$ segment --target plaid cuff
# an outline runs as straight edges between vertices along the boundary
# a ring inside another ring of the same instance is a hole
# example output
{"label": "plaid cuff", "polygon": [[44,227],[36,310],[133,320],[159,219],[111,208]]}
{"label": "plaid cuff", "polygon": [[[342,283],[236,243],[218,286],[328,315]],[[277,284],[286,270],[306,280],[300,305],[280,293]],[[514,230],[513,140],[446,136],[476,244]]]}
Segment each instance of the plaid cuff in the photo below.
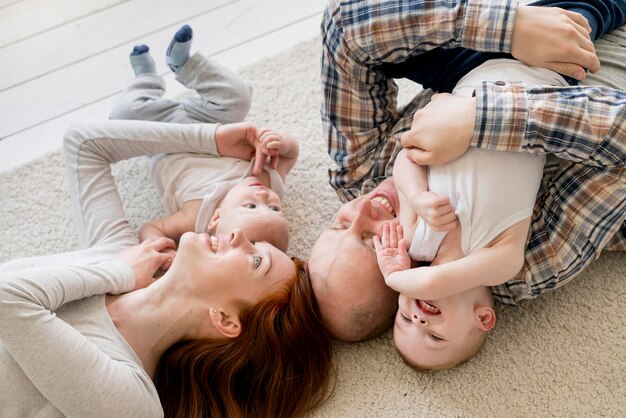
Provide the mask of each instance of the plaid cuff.
{"label": "plaid cuff", "polygon": [[487,0],[469,1],[466,7],[462,30],[459,38],[462,46],[473,50],[485,52],[510,52],[513,27],[515,22],[518,0],[501,0],[497,1]]}
{"label": "plaid cuff", "polygon": [[495,82],[483,82],[477,89],[475,93],[476,101],[476,114],[474,135],[470,145],[480,148],[508,151],[519,151],[523,149],[528,118],[527,89],[524,82],[511,82],[497,81]]}

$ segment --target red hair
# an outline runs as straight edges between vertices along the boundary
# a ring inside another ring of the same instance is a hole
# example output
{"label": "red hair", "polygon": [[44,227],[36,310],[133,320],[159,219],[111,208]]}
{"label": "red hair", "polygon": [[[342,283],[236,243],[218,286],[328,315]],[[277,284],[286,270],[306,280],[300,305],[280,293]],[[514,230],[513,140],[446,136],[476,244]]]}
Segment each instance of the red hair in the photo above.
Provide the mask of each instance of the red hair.
{"label": "red hair", "polygon": [[167,350],[160,360],[156,370],[155,382],[165,414],[171,417],[285,417],[300,416],[321,404],[329,395],[331,367],[331,340],[322,322],[318,307],[315,301],[305,262],[295,259],[296,275],[287,287],[263,299],[256,305],[242,311],[240,318],[242,330],[237,338],[225,339],[181,341]]}

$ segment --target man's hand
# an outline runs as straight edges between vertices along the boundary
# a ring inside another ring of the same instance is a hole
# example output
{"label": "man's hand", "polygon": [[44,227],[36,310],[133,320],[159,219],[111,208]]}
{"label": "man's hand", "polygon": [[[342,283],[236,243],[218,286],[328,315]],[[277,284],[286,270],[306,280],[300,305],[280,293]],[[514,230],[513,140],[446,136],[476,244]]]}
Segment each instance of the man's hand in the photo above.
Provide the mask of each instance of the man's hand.
{"label": "man's hand", "polygon": [[385,224],[383,227],[382,241],[376,234],[373,238],[375,248],[379,267],[386,280],[392,273],[409,269],[411,262],[406,249],[406,244],[404,239],[402,226],[398,224],[394,225],[390,224]]}
{"label": "man's hand", "polygon": [[402,146],[407,149],[407,155],[410,160],[419,165],[441,165],[457,159],[467,151],[474,132],[476,112],[476,98],[470,97],[454,96],[450,94],[435,94],[430,103],[415,113],[410,130],[403,133],[401,137]]}
{"label": "man's hand", "polygon": [[557,8],[526,6],[518,6],[512,37],[511,52],[514,57],[528,65],[550,69],[564,75],[580,80],[585,78],[585,67],[595,74],[600,68],[600,62],[596,55],[594,45],[590,38],[591,28],[586,20],[581,14]]}
{"label": "man's hand", "polygon": [[432,230],[437,232],[453,230],[457,224],[457,220],[455,211],[448,197],[437,194],[431,191],[418,191],[410,200],[410,205],[415,212],[429,225]]}
{"label": "man's hand", "polygon": [[149,239],[138,245],[130,247],[120,252],[117,258],[129,264],[135,273],[135,290],[147,287],[156,280],[154,276],[157,270],[166,264],[170,264],[175,255],[175,251],[176,246],[174,241],[166,237],[162,237],[155,240]]}

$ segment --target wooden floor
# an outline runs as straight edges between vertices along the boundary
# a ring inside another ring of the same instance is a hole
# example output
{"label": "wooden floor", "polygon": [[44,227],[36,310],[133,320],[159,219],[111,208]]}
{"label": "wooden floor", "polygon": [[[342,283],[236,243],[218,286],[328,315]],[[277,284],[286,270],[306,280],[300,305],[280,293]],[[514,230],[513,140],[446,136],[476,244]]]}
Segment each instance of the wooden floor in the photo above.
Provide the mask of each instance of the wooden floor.
{"label": "wooden floor", "polygon": [[168,97],[180,93],[182,89],[164,63],[165,48],[180,25],[187,23],[195,30],[192,52],[200,51],[232,69],[236,69],[290,47],[319,33],[319,25],[326,0],[0,0],[0,170],[8,170],[59,147],[65,129],[71,122],[106,118],[113,99],[133,76],[127,57],[134,45],[144,43],[150,46],[157,65],[157,71],[165,76],[168,84]]}

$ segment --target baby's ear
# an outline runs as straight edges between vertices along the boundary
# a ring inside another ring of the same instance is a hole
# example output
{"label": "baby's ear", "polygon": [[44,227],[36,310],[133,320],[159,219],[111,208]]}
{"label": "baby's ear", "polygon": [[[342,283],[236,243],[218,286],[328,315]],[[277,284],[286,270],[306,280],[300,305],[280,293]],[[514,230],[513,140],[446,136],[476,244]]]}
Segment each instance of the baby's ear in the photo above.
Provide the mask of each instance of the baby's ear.
{"label": "baby's ear", "polygon": [[220,208],[216,208],[214,212],[209,223],[207,227],[207,232],[210,233],[214,233],[216,230],[219,223],[220,217]]}
{"label": "baby's ear", "polygon": [[485,306],[480,306],[475,309],[475,313],[478,323],[479,328],[486,332],[491,330],[495,325],[496,320],[496,316],[494,311],[491,307]]}

